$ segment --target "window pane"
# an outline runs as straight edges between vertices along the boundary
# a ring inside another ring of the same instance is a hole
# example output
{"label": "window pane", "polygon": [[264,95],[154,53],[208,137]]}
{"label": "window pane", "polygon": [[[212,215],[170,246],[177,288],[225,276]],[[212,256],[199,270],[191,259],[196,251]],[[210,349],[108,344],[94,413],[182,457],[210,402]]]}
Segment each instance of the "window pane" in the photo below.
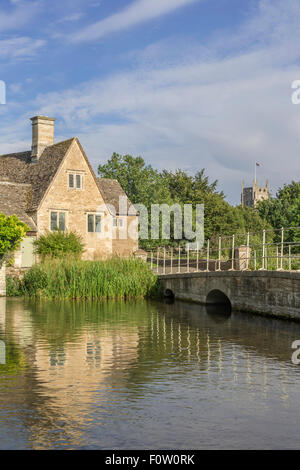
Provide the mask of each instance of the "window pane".
{"label": "window pane", "polygon": [[76,175],[76,188],[79,189],[81,188],[81,175]]}
{"label": "window pane", "polygon": [[119,227],[123,227],[123,219],[119,218]]}
{"label": "window pane", "polygon": [[59,213],[59,230],[64,231],[65,229],[65,213]]}
{"label": "window pane", "polygon": [[92,233],[92,232],[96,231],[94,229],[94,215],[89,214],[88,217],[88,232]]}
{"label": "window pane", "polygon": [[101,231],[101,217],[100,215],[96,215],[96,232],[100,233]]}
{"label": "window pane", "polygon": [[58,229],[57,224],[57,214],[58,216],[57,212],[51,212],[51,218],[50,227],[51,231],[56,230]]}
{"label": "window pane", "polygon": [[69,188],[74,188],[74,176],[73,174],[69,174]]}
{"label": "window pane", "polygon": [[115,216],[113,219],[113,226],[116,227],[117,227],[117,219]]}

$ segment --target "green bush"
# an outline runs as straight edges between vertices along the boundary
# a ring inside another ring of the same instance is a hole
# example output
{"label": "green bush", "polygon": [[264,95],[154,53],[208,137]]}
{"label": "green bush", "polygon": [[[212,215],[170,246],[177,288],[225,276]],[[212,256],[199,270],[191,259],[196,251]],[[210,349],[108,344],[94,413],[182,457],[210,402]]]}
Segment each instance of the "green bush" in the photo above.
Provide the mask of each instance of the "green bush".
{"label": "green bush", "polygon": [[30,296],[37,296],[39,292],[43,289],[47,287],[47,276],[42,267],[42,265],[35,265],[24,275],[23,286],[24,293]]}
{"label": "green bush", "polygon": [[44,235],[40,236],[39,239],[34,242],[35,248],[36,253],[40,255],[43,259],[47,257],[60,258],[66,255],[72,254],[75,256],[80,256],[84,250],[84,246],[82,240],[80,236],[74,232],[53,231],[55,232],[49,232]]}
{"label": "green bush", "polygon": [[63,259],[48,259],[44,262],[31,268],[26,274],[24,278],[24,291],[26,296],[33,297],[41,297],[51,299],[131,299],[151,297],[160,295],[158,279],[147,264],[139,260],[133,259],[124,259],[116,258],[105,261],[86,261],[62,258]]}
{"label": "green bush", "polygon": [[9,297],[15,297],[24,295],[24,290],[22,281],[21,281],[16,277],[7,276],[6,279],[6,295]]}

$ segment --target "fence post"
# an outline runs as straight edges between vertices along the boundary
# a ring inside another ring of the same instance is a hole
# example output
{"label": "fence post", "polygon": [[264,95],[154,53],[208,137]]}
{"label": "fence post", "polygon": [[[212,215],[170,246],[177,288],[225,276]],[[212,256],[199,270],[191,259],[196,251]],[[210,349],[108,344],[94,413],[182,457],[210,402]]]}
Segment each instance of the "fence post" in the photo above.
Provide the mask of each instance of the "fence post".
{"label": "fence post", "polygon": [[256,250],[254,250],[254,269],[256,272],[257,268],[257,261]]}
{"label": "fence post", "polygon": [[170,271],[172,275],[173,272],[173,246],[171,249],[171,268]]}
{"label": "fence post", "polygon": [[262,265],[261,270],[265,270],[265,230],[263,230],[263,234],[262,249]]}
{"label": "fence post", "polygon": [[188,242],[187,247],[187,273],[189,273],[189,265],[190,249],[190,245]]}
{"label": "fence post", "polygon": [[178,273],[180,273],[180,246],[179,244],[178,257]]}
{"label": "fence post", "polygon": [[157,250],[157,273],[159,273],[159,247]]}
{"label": "fence post", "polygon": [[153,268],[153,251],[151,251],[151,271]]}
{"label": "fence post", "polygon": [[199,243],[197,240],[196,257],[196,272],[199,272]]}
{"label": "fence post", "polygon": [[207,243],[207,256],[206,271],[209,272],[209,257],[210,245],[210,241],[208,238]]}
{"label": "fence post", "polygon": [[234,268],[234,264],[235,260],[234,258],[235,244],[235,235],[232,235],[232,260],[231,258],[232,263],[231,263],[232,265],[230,270],[232,270],[233,272]]}
{"label": "fence post", "polygon": [[284,248],[284,229],[282,226],[281,231],[281,257],[280,266],[280,270],[283,270],[283,264]]}
{"label": "fence post", "polygon": [[219,236],[219,240],[218,255],[218,267],[217,271],[221,271],[221,246],[222,240],[221,236]]}
{"label": "fence post", "polygon": [[279,268],[279,254],[278,245],[276,245],[276,269],[278,272]]}
{"label": "fence post", "polygon": [[288,259],[289,271],[291,271],[291,246],[289,243],[289,252]]}
{"label": "fence post", "polygon": [[167,273],[166,272],[165,268],[166,266],[166,249],[164,246],[164,252],[163,267],[163,274]]}

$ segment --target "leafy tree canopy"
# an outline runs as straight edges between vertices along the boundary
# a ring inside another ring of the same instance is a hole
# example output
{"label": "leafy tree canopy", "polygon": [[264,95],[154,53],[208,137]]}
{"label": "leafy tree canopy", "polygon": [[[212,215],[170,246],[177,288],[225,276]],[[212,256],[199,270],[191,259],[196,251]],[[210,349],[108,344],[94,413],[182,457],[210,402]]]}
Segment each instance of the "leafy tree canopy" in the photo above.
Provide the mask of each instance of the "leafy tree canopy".
{"label": "leafy tree canopy", "polygon": [[7,217],[2,213],[0,213],[0,257],[10,252],[14,251],[18,248],[21,241],[26,235],[26,232],[30,230],[28,226],[22,222],[14,215]]}
{"label": "leafy tree canopy", "polygon": [[[217,180],[211,182],[203,169],[192,175],[180,169],[173,171],[164,170],[160,171],[153,169],[151,165],[147,165],[142,157],[124,156],[114,153],[110,160],[105,164],[99,166],[98,170],[100,177],[117,179],[133,203],[142,203],[149,209],[152,204],[181,204],[192,204],[194,211],[193,223],[195,224],[195,209],[197,204],[204,204],[205,226],[205,239],[220,235],[231,235],[235,233],[245,233],[249,231],[257,231],[269,227],[268,222],[262,219],[257,211],[252,208],[233,207],[225,201],[225,197],[222,191],[217,190]],[[164,244],[170,244],[170,240],[161,240],[141,241],[141,246],[148,248]]]}
{"label": "leafy tree canopy", "polygon": [[[259,205],[258,208],[260,216],[264,219],[276,229],[278,230],[284,227],[300,227],[300,182],[293,181],[289,184],[287,184],[278,190],[276,197],[266,201],[262,201]],[[287,241],[300,241],[300,231],[299,230],[292,230],[286,232],[285,239]],[[280,237],[279,232],[276,237],[277,241]]]}

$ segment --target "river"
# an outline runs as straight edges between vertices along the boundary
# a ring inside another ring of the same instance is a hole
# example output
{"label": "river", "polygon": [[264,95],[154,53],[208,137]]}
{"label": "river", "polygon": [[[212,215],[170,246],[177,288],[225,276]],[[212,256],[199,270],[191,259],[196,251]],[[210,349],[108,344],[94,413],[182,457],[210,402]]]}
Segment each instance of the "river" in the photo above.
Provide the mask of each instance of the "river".
{"label": "river", "polygon": [[0,364],[0,449],[276,449],[300,448],[300,366],[292,363],[292,343],[300,338],[300,324],[292,323],[240,313],[224,314],[214,311],[207,311],[206,307],[179,302],[167,303],[145,301],[125,302],[36,302],[19,299],[0,299],[0,339],[5,346],[5,364]]}

